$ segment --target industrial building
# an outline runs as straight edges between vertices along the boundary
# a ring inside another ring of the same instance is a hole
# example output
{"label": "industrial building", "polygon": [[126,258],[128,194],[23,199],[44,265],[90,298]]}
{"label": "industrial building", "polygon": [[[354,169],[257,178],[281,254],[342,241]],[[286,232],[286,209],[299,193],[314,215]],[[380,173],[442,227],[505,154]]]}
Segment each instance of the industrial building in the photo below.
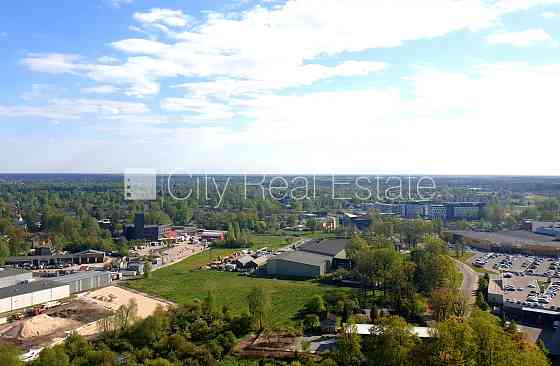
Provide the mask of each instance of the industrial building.
{"label": "industrial building", "polygon": [[46,280],[37,280],[35,281],[27,282],[4,288],[0,288],[0,313],[6,313],[12,311],[26,308],[47,303],[53,301],[61,300],[70,296],[70,289],[69,285]]}
{"label": "industrial building", "polygon": [[111,285],[112,279],[111,273],[106,271],[91,271],[87,272],[81,272],[58,277],[51,278],[50,280],[61,284],[69,284],[70,294],[78,293]]}
{"label": "industrial building", "polygon": [[216,240],[224,240],[227,232],[226,231],[208,230],[204,230],[199,234],[202,240],[206,240],[207,241],[212,242]]}
{"label": "industrial building", "polygon": [[297,247],[295,251],[284,252],[269,259],[266,265],[268,275],[295,277],[315,277],[323,275],[336,268],[351,268],[351,263],[346,254],[346,247],[349,242],[345,239],[317,239],[313,240],[309,240]]}
{"label": "industrial building", "polygon": [[463,230],[454,230],[450,232],[453,234],[453,242],[461,242],[472,247],[489,251],[493,251],[515,253],[522,253],[534,255],[556,256],[560,256],[560,243],[555,237],[539,234],[524,230],[519,230],[492,232],[486,232]]}
{"label": "industrial building", "polygon": [[5,261],[8,264],[19,266],[28,265],[38,267],[42,265],[46,266],[51,265],[64,264],[79,265],[83,264],[102,263],[105,261],[105,252],[90,249],[88,250],[72,254],[60,255],[46,255],[24,256],[15,256],[7,257]]}
{"label": "industrial building", "polygon": [[355,225],[357,229],[362,230],[364,230],[370,225],[371,221],[370,217],[366,214],[365,215],[361,215],[350,213],[345,212],[340,218],[340,221],[342,225]]}
{"label": "industrial building", "polygon": [[0,288],[4,288],[9,287],[25,282],[32,281],[32,272],[23,270],[15,269],[8,269],[0,268]]}
{"label": "industrial building", "polygon": [[317,254],[309,252],[297,251],[290,251],[288,252],[284,252],[269,259],[266,265],[267,274],[273,276],[303,277],[307,277],[311,278],[323,275],[330,269],[330,262],[332,258],[329,256]]}
{"label": "industrial building", "polygon": [[168,225],[145,225],[144,213],[135,214],[134,223],[125,225],[123,234],[127,240],[140,240],[153,241],[172,240],[176,239],[176,232]]}

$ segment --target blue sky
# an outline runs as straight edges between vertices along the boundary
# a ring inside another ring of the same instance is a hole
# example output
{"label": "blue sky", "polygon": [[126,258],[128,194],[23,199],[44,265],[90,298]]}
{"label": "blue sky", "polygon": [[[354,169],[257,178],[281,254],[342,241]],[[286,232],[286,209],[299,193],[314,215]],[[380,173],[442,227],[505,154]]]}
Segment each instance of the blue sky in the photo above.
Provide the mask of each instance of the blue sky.
{"label": "blue sky", "polygon": [[560,83],[560,0],[425,0],[359,1],[355,0],[239,1],[71,0],[47,2],[23,0],[2,2],[0,12],[0,134],[0,172],[121,172],[128,168],[151,168],[166,171],[241,173],[245,172],[410,174],[559,174],[555,160],[560,129],[557,119],[557,90]]}

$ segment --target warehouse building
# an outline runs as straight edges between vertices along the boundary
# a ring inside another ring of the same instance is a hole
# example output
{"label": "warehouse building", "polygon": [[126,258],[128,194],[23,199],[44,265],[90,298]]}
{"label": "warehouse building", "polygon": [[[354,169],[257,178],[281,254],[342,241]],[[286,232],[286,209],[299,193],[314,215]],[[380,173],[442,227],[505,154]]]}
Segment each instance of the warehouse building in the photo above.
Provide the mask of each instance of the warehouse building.
{"label": "warehouse building", "polygon": [[346,258],[346,248],[349,240],[343,239],[317,239],[307,241],[296,248],[296,250],[328,256],[335,258],[344,259]]}
{"label": "warehouse building", "polygon": [[268,275],[275,276],[304,277],[312,278],[323,275],[329,271],[332,257],[324,255],[301,251],[289,251],[275,256],[268,260],[266,267]]}
{"label": "warehouse building", "polygon": [[112,276],[110,272],[104,271],[91,271],[87,272],[81,272],[53,278],[51,280],[58,283],[69,285],[70,290],[70,294],[78,293],[111,285],[112,281]]}
{"label": "warehouse building", "polygon": [[16,285],[20,283],[27,282],[32,280],[32,272],[23,270],[15,269],[8,269],[0,268],[0,288],[4,288],[9,287]]}
{"label": "warehouse building", "polygon": [[64,264],[77,265],[97,263],[104,263],[105,259],[105,252],[89,249],[84,251],[72,254],[60,255],[45,255],[23,256],[10,256],[5,259],[6,264],[21,266],[28,265],[37,267],[43,265],[45,266],[50,265]]}
{"label": "warehouse building", "polygon": [[306,277],[310,278],[320,276],[338,268],[351,268],[351,261],[347,258],[346,249],[349,241],[345,239],[336,238],[334,239],[317,239],[309,240],[296,247],[294,251],[285,252],[277,255],[269,259],[266,266],[267,274],[275,276],[302,277]]}
{"label": "warehouse building", "polygon": [[46,280],[38,280],[30,282],[22,283],[17,285],[4,288],[0,288],[0,313],[6,313],[12,311],[31,307],[37,305],[44,304],[53,301],[61,300],[70,296],[70,290],[69,285]]}

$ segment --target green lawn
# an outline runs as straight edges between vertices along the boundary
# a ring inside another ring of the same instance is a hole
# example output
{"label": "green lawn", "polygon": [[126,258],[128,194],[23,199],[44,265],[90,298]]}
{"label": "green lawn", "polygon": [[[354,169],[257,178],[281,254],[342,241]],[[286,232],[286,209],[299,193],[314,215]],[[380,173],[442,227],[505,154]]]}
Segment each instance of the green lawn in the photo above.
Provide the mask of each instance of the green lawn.
{"label": "green lawn", "polygon": [[213,291],[217,305],[228,304],[234,313],[239,313],[247,310],[247,296],[254,287],[262,287],[268,290],[272,299],[272,312],[270,324],[276,326],[292,324],[294,316],[312,296],[325,293],[335,287],[320,284],[314,281],[269,279],[270,278],[257,278],[241,276],[236,273],[205,270],[198,269],[217,257],[226,255],[235,250],[229,249],[212,249],[189,258],[179,263],[161,269],[152,273],[150,278],[130,281],[126,284],[131,288],[151,294],[179,303],[188,303],[195,299],[205,299],[209,290]]}
{"label": "green lawn", "polygon": [[255,243],[253,246],[254,249],[259,249],[265,247],[274,250],[282,247],[299,240],[299,238],[293,236],[281,235],[254,235]]}

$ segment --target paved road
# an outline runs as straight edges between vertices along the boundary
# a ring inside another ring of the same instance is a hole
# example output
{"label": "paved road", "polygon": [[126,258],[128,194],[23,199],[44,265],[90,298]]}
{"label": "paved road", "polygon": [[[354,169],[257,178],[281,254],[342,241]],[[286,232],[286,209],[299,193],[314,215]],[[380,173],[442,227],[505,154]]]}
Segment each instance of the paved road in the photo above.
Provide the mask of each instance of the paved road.
{"label": "paved road", "polygon": [[462,273],[463,277],[461,289],[466,298],[469,299],[469,303],[472,304],[475,302],[476,291],[478,288],[478,281],[479,277],[477,273],[470,267],[466,264],[456,259],[452,258],[457,265],[460,272]]}

